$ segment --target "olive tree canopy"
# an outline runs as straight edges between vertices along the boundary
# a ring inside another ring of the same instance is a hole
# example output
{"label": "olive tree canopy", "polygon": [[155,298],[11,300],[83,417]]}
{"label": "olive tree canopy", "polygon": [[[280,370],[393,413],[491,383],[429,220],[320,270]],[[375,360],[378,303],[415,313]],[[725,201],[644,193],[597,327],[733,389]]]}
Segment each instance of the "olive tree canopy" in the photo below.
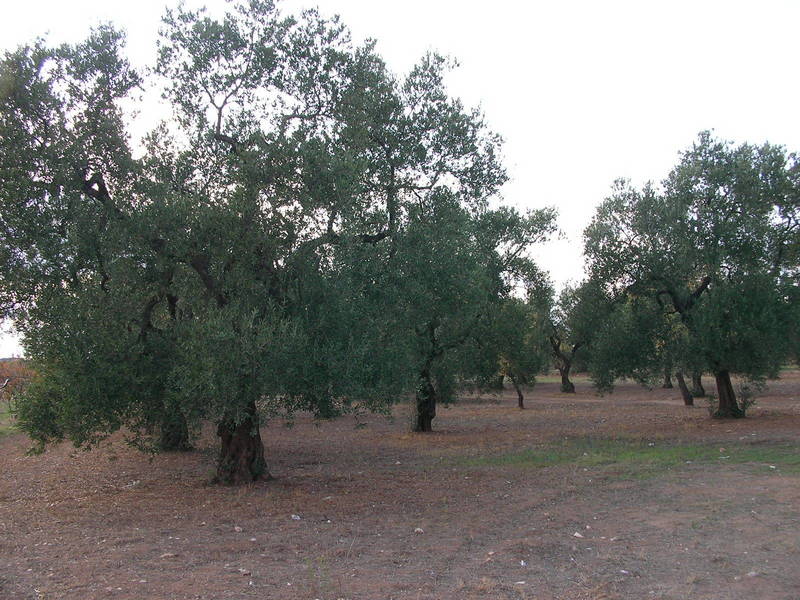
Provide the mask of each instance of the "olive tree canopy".
{"label": "olive tree canopy", "polygon": [[714,139],[709,133],[702,133],[659,188],[649,184],[638,190],[625,181],[617,182],[612,196],[603,203],[585,233],[585,251],[593,278],[604,283],[609,293],[651,298],[663,311],[677,315],[689,338],[680,344],[688,356],[683,362],[715,374],[719,401],[717,415],[737,417],[745,414],[737,402],[729,374],[733,373],[756,379],[776,375],[792,344],[796,344],[796,301],[798,285],[798,255],[800,175],[797,158],[776,145],[735,145]]}
{"label": "olive tree canopy", "polygon": [[[41,40],[6,55],[0,68],[0,306],[23,334],[26,350],[41,374],[20,406],[21,426],[42,444],[65,438],[86,446],[124,426],[140,442],[156,431],[165,445],[179,444],[203,420],[214,421],[222,445],[216,476],[223,482],[247,481],[268,475],[258,424],[261,415],[304,407],[329,416],[353,403],[375,409],[416,385],[418,365],[407,363],[403,343],[388,343],[397,297],[374,292],[382,283],[380,268],[390,269],[401,243],[422,226],[434,227],[426,215],[450,213],[478,222],[507,176],[498,158],[499,138],[487,130],[481,115],[448,96],[443,82],[449,61],[431,53],[404,77],[391,74],[371,43],[354,45],[342,24],[309,10],[298,17],[283,17],[270,0],[251,0],[235,4],[222,20],[182,8],[166,12],[156,67],[145,74],[135,71],[124,57],[124,35],[110,25],[97,28],[84,43],[50,48]],[[137,144],[130,139],[143,89],[159,89],[170,115]]]}

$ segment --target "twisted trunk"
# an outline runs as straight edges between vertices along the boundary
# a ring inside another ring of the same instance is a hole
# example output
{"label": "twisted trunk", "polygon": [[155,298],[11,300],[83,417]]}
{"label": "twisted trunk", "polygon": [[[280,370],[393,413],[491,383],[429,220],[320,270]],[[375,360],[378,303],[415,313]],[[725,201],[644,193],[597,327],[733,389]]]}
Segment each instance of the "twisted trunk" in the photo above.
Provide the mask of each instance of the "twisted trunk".
{"label": "twisted trunk", "polygon": [[259,422],[255,402],[251,401],[243,417],[237,422],[233,417],[226,417],[219,423],[217,433],[221,441],[221,448],[216,471],[215,482],[227,485],[235,485],[252,482],[261,479],[269,479],[270,477],[264,457],[264,449],[259,430]]}
{"label": "twisted trunk", "polygon": [[416,410],[414,423],[412,428],[413,432],[432,432],[432,421],[436,415],[436,406],[439,396],[439,392],[434,384],[434,377],[432,371],[434,363],[442,356],[447,348],[453,348],[465,340],[466,336],[458,340],[454,340],[446,345],[441,345],[437,333],[437,329],[439,325],[438,317],[427,323],[424,330],[417,330],[417,334],[425,334],[430,344],[426,359],[420,370],[419,381],[416,394]]}
{"label": "twisted trunk", "polygon": [[694,372],[692,375],[692,388],[691,393],[695,398],[707,396],[702,383],[702,373],[698,372]]}
{"label": "twisted trunk", "polygon": [[718,395],[718,407],[713,416],[719,418],[741,418],[745,416],[744,412],[740,407],[736,399],[730,376],[729,370],[721,370],[714,373],[716,382]]}
{"label": "twisted trunk", "polygon": [[513,374],[509,374],[509,377],[517,393],[518,399],[518,409],[525,409],[524,402],[524,397],[520,387],[516,379]]}
{"label": "twisted trunk", "polygon": [[574,384],[570,381],[569,376],[571,368],[571,360],[565,364],[559,367],[558,369],[561,376],[561,386],[560,390],[564,393],[575,393],[575,388]]}
{"label": "twisted trunk", "polygon": [[427,364],[422,370],[420,377],[420,381],[416,395],[416,413],[413,427],[413,431],[418,432],[432,432],[432,421],[436,414],[436,409],[437,393],[432,381],[430,369]]}
{"label": "twisted trunk", "polygon": [[683,374],[681,371],[677,371],[675,375],[678,382],[678,384],[685,406],[694,406],[694,400],[692,395],[689,390],[687,385]]}
{"label": "twisted trunk", "polygon": [[556,360],[556,365],[561,377],[561,392],[566,393],[575,393],[575,389],[574,385],[569,379],[569,375],[571,368],[572,362],[577,351],[582,345],[580,342],[573,344],[568,354],[562,351],[561,347],[562,341],[559,335],[555,332],[548,337]]}

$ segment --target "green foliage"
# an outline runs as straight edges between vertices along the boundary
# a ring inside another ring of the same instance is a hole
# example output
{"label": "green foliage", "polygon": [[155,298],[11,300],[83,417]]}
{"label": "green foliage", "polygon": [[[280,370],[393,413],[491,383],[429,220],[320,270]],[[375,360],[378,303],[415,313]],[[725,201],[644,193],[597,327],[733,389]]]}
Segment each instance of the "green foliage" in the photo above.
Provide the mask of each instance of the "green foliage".
{"label": "green foliage", "polygon": [[598,281],[590,278],[576,286],[568,285],[561,291],[556,302],[549,306],[547,322],[544,328],[553,361],[562,376],[562,391],[575,391],[568,378],[576,360],[586,364],[591,362],[595,353],[595,346],[603,342],[602,332],[607,330],[614,308],[615,300],[605,293]]}
{"label": "green foliage", "polygon": [[736,277],[730,277],[720,283],[698,303],[692,318],[692,329],[702,341],[701,351],[713,351],[713,363],[724,365],[732,371],[754,380],[764,377],[775,378],[787,355],[789,338],[786,334],[786,325],[791,322],[790,308],[781,293],[774,278],[767,273],[750,273]]}
{"label": "green foliage", "polygon": [[[86,446],[125,426],[140,445],[177,417],[191,429],[205,419],[228,425],[255,422],[254,406],[265,416],[304,408],[326,417],[350,410],[379,409],[416,387],[420,367],[430,356],[430,329],[441,347],[457,346],[484,316],[487,303],[506,294],[528,267],[522,251],[552,230],[552,210],[521,215],[511,209],[487,207],[507,176],[498,158],[500,139],[486,129],[482,115],[448,96],[444,84],[448,61],[428,54],[403,78],[390,73],[370,42],[355,46],[342,24],[310,10],[295,18],[283,17],[271,1],[236,2],[222,21],[182,7],[166,12],[156,68],[146,77],[132,70],[123,55],[124,36],[109,25],[94,31],[85,43],[48,49],[42,41],[7,54],[0,67],[0,225],[5,234],[0,245],[0,309],[14,320],[41,375],[20,408],[20,425],[41,444],[65,438]],[[130,140],[131,108],[141,87],[158,90],[173,112],[137,145]],[[440,382],[452,381],[459,355],[431,364]]]}
{"label": "green foliage", "polygon": [[590,366],[590,376],[595,387],[602,392],[612,392],[615,379],[630,378],[644,384],[649,384],[654,376],[659,373],[660,363],[657,346],[661,315],[659,307],[655,303],[644,298],[632,298],[624,303],[619,303],[603,322],[598,324]]}
{"label": "green foliage", "polygon": [[[554,212],[548,209],[533,211],[526,215],[504,208],[473,213],[454,203],[442,202],[439,206],[421,207],[405,232],[398,236],[387,272],[393,284],[387,288],[399,321],[407,325],[406,332],[397,332],[395,340],[407,338],[403,345],[408,352],[407,364],[413,364],[419,380],[418,395],[433,412],[437,402],[447,403],[453,401],[459,381],[476,381],[480,385],[496,375],[502,355],[516,361],[520,375],[528,377],[525,354],[531,349],[526,339],[505,339],[502,333],[516,327],[523,333],[528,325],[514,297],[515,289],[543,276],[524,252],[533,244],[545,238],[554,229]],[[526,346],[514,348],[514,340],[523,342]],[[523,318],[521,322],[512,322],[515,316]]]}
{"label": "green foliage", "polygon": [[546,317],[537,302],[530,299],[526,301],[515,298],[510,298],[498,305],[497,314],[490,327],[497,344],[500,358],[500,373],[520,385],[534,385],[537,375],[547,369],[550,363],[550,355],[546,340]]}
{"label": "green foliage", "polygon": [[[662,373],[665,364],[726,375],[731,372],[755,379],[774,375],[796,340],[791,323],[796,321],[797,258],[798,212],[797,158],[776,146],[733,145],[715,140],[705,132],[684,155],[660,188],[648,184],[639,191],[623,180],[616,183],[613,195],[602,204],[585,234],[585,250],[592,275],[612,295],[627,299],[628,308],[619,315],[618,331],[606,331],[609,352],[595,363],[598,378],[606,385],[617,374],[650,371]],[[652,324],[644,314],[639,319],[634,312],[651,312]],[[638,320],[645,329],[635,331]],[[630,339],[613,341],[614,335]]]}

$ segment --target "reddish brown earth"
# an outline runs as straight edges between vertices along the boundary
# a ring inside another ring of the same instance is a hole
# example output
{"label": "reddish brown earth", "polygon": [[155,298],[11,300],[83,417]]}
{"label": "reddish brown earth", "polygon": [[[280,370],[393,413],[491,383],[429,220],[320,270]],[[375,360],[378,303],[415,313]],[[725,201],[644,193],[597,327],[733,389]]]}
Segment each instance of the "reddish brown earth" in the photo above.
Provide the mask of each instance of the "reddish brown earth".
{"label": "reddish brown earth", "polygon": [[318,424],[301,414],[290,429],[275,421],[262,430],[274,480],[240,488],[209,486],[215,439],[208,435],[197,452],[148,458],[115,440],[90,453],[60,445],[42,456],[25,457],[28,441],[20,434],[0,436],[0,599],[15,599],[377,599],[787,599],[800,599],[800,476],[797,469],[769,468],[768,464],[691,463],[638,476],[605,466],[584,469],[573,464],[477,466],[474,459],[551,446],[581,437],[642,440],[654,444],[720,444],[797,444],[800,427],[800,374],[794,372],[773,383],[746,420],[712,421],[705,407],[683,408],[678,390],[645,390],[632,384],[621,385],[614,395],[599,398],[583,382],[575,396],[559,394],[556,383],[541,383],[528,393],[526,411],[518,410],[513,392],[479,402],[473,399],[439,411],[432,434],[408,434],[408,406],[397,407],[394,420],[369,415],[358,428],[352,418]]}

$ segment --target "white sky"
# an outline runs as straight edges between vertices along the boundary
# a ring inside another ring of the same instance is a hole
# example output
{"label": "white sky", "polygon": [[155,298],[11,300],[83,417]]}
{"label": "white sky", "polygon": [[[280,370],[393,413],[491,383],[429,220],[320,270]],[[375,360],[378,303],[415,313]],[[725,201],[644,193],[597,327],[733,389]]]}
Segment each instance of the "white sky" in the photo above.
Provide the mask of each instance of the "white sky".
{"label": "white sky", "polygon": [[[425,51],[433,49],[458,59],[462,66],[449,78],[450,90],[471,105],[481,104],[492,128],[506,138],[505,156],[512,180],[503,191],[506,201],[519,207],[558,206],[564,239],[549,244],[537,256],[557,284],[582,277],[581,233],[616,177],[628,177],[639,183],[661,180],[701,129],[713,129],[719,138],[758,143],[769,141],[800,151],[800,79],[797,68],[800,3],[794,0],[726,1],[559,0],[525,1],[406,0],[402,2],[367,0],[285,0],[284,12],[317,5],[324,14],[339,13],[356,38],[376,37],[379,50],[394,71],[405,72]],[[50,42],[79,41],[96,22],[108,19],[128,30],[130,52],[135,64],[151,63],[164,0],[28,0],[24,2],[5,2],[0,12],[0,50],[8,49],[49,31]],[[13,336],[0,332],[0,357],[20,351]],[[219,10],[222,0],[209,0],[205,3]]]}

